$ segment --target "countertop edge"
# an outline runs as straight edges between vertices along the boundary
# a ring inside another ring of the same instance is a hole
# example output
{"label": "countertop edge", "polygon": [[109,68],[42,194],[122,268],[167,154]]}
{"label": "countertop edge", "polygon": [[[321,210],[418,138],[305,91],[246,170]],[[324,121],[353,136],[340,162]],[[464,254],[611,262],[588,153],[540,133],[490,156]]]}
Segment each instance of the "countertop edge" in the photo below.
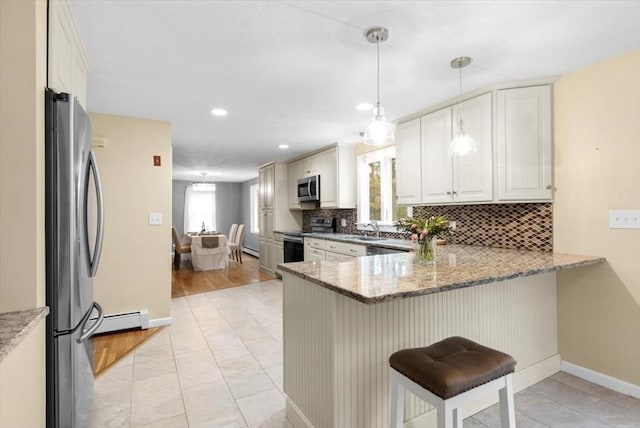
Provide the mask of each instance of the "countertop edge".
{"label": "countertop edge", "polygon": [[49,308],[45,306],[38,308],[20,311],[0,313],[0,345],[0,362],[2,362],[8,354],[16,348],[29,333],[35,329],[39,324],[49,314]]}
{"label": "countertop edge", "polygon": [[446,284],[436,288],[429,288],[371,297],[367,297],[355,292],[321,280],[305,274],[289,267],[285,264],[279,264],[278,267],[283,271],[294,275],[320,286],[331,290],[365,304],[370,305],[387,302],[399,299],[415,297],[443,292],[485,284],[504,281],[520,277],[524,277],[570,269],[595,265],[607,261],[602,257],[595,257],[595,258],[543,268],[533,268],[510,274],[478,278],[451,284]]}

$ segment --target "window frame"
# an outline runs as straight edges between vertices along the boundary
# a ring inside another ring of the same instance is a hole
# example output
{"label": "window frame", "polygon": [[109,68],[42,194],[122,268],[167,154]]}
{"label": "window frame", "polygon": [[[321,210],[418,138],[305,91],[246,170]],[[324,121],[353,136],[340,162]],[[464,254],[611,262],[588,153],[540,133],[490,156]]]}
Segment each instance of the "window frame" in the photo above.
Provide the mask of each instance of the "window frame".
{"label": "window frame", "polygon": [[201,232],[201,226],[196,227],[196,230],[189,230],[189,218],[192,204],[191,197],[192,193],[203,194],[210,194],[211,198],[211,207],[212,211],[209,221],[212,224],[207,225],[208,220],[205,220],[205,226],[207,226],[208,230],[216,230],[217,226],[217,220],[216,187],[213,183],[213,189],[209,191],[199,191],[193,189],[193,184],[186,186],[185,190],[184,219],[183,218],[184,226],[184,233],[193,232]]}
{"label": "window frame", "polygon": [[258,235],[259,233],[259,196],[260,198],[259,189],[259,183],[249,185],[250,205],[250,233]]}
{"label": "window frame", "polygon": [[[380,207],[382,220],[378,221],[379,230],[387,232],[397,232],[393,218],[393,182],[392,159],[396,158],[396,166],[397,164],[396,146],[390,146],[358,155],[356,159],[357,187],[357,230],[362,231],[372,231],[371,227],[366,225],[371,221],[369,218],[369,205],[370,201],[369,186],[369,175],[370,171],[368,165],[374,162],[380,162],[380,190],[381,202]],[[407,215],[411,215],[412,207],[407,207]]]}

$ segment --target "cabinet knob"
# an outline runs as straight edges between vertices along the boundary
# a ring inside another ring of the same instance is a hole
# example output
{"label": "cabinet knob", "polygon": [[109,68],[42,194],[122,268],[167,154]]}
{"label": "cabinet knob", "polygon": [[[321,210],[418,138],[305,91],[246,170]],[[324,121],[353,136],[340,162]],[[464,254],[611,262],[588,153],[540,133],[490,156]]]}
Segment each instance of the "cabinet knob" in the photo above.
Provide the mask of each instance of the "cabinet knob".
{"label": "cabinet knob", "polygon": [[452,192],[453,195],[457,195],[457,192],[455,191]]}
{"label": "cabinet knob", "polygon": [[546,188],[548,190],[552,190],[550,189],[556,190],[552,185],[547,185]]}
{"label": "cabinet knob", "polygon": [[451,195],[451,192],[449,191],[446,192],[447,195]]}

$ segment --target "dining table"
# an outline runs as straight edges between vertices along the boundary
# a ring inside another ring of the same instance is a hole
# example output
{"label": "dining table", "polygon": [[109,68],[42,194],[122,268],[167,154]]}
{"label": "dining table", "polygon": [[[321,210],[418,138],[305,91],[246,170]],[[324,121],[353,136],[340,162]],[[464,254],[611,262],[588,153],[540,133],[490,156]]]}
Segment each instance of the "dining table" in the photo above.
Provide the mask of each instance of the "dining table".
{"label": "dining table", "polygon": [[202,271],[218,269],[223,269],[228,266],[230,250],[228,241],[226,235],[213,232],[214,233],[194,234],[186,234],[186,240],[191,242],[191,252],[193,271]]}

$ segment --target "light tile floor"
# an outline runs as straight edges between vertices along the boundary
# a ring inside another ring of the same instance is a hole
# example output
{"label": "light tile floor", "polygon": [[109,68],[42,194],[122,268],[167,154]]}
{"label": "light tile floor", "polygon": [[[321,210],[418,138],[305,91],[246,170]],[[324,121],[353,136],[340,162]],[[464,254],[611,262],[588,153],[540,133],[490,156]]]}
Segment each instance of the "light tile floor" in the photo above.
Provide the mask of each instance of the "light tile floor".
{"label": "light tile floor", "polygon": [[[189,427],[193,428],[242,427],[290,428],[285,418],[282,379],[282,287],[279,279],[172,299],[173,324],[147,341],[133,353],[109,369],[96,380],[93,427]],[[589,428],[608,427],[640,427],[640,401],[614,392],[561,372],[517,394],[515,398],[518,428],[571,427]],[[499,411],[497,405],[464,420],[464,428],[499,427]]]}

